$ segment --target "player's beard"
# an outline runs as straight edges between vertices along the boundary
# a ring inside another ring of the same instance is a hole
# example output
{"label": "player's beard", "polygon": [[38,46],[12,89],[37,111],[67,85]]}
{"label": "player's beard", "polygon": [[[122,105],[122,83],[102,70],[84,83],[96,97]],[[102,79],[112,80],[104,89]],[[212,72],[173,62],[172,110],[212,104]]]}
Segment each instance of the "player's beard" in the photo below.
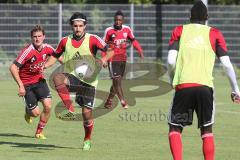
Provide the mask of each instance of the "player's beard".
{"label": "player's beard", "polygon": [[82,39],[83,36],[84,38],[85,32],[84,32],[81,34],[76,35],[78,34],[76,33],[73,34],[73,38],[76,40],[78,40]]}
{"label": "player's beard", "polygon": [[114,24],[114,29],[119,30],[123,29],[122,28],[122,25],[119,26],[119,25]]}

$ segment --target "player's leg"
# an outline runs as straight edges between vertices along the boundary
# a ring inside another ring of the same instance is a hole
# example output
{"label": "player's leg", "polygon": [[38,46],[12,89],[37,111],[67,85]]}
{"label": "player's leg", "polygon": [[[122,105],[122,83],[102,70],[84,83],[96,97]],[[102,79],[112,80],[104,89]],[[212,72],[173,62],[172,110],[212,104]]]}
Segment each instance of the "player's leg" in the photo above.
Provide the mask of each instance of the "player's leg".
{"label": "player's leg", "polygon": [[50,91],[46,82],[46,80],[42,80],[35,86],[34,91],[38,100],[42,102],[43,107],[43,111],[41,113],[38,125],[35,134],[36,138],[42,139],[46,139],[46,138],[43,134],[43,130],[47,123],[50,116],[51,108],[51,96]]}
{"label": "player's leg", "polygon": [[51,98],[46,98],[42,100],[43,107],[43,111],[41,113],[38,125],[36,130],[35,137],[41,139],[46,139],[46,138],[43,133],[43,130],[47,123],[49,119],[51,110]]}
{"label": "player's leg", "polygon": [[175,94],[173,98],[172,106],[170,107],[169,118],[168,116],[169,132],[169,143],[172,155],[174,160],[182,160],[183,158],[183,152],[182,139],[181,134],[184,126],[193,124],[192,123],[193,115],[193,111],[192,107],[194,103],[194,98],[191,96],[194,96],[193,89],[189,88],[187,88],[175,92]]}
{"label": "player's leg", "polygon": [[174,160],[182,160],[183,158],[183,154],[182,139],[181,135],[183,128],[179,126],[175,126],[170,124],[169,127],[169,143],[172,155]]}
{"label": "player's leg", "polygon": [[85,133],[83,148],[83,150],[90,150],[91,146],[91,138],[92,132],[94,125],[94,123],[92,115],[92,109],[87,107],[83,107],[82,109],[83,121],[83,125]]}
{"label": "player's leg", "polygon": [[203,141],[202,146],[202,150],[204,155],[204,159],[207,160],[214,160],[215,155],[215,151],[214,136],[212,132],[212,124],[211,126],[203,127],[201,129],[201,133],[202,143]]}
{"label": "player's leg", "polygon": [[[114,96],[116,95],[116,91],[114,89],[113,84],[113,80],[112,81],[112,85],[111,85],[109,94],[107,99],[104,105],[105,108],[112,108],[112,104]],[[108,62],[108,65],[109,75],[112,80],[113,78],[113,74],[114,76],[113,71],[112,62]]]}
{"label": "player's leg", "polygon": [[114,91],[113,83],[110,88],[110,92],[104,106],[106,108],[112,108],[112,105],[113,99],[116,94],[115,89]]}
{"label": "player's leg", "polygon": [[38,108],[38,103],[37,98],[34,92],[33,91],[31,84],[30,86],[25,87],[26,93],[24,97],[23,97],[26,107],[25,105],[26,109],[25,107],[25,113],[24,117],[26,122],[30,124],[33,120],[32,121],[33,117],[35,117],[39,116],[41,112],[40,111],[39,106]]}
{"label": "player's leg", "polygon": [[126,62],[121,62],[115,61],[117,62],[113,62],[109,63],[109,68],[111,69],[109,69],[112,80],[113,92],[114,90],[117,95],[120,101],[123,108],[127,109],[128,107],[126,100],[125,101],[122,87],[122,78],[124,74],[125,70]]}
{"label": "player's leg", "polygon": [[[68,83],[68,75],[69,74],[60,73],[56,74],[53,78],[53,81],[55,85],[56,90],[58,94],[65,106],[68,110],[70,112],[74,112],[74,108],[73,103],[71,100],[70,93],[67,85]],[[70,82],[69,82],[70,84],[72,83]]]}
{"label": "player's leg", "polygon": [[92,86],[85,83],[81,82],[81,87],[80,85],[79,90],[76,94],[76,103],[78,103],[82,107],[83,125],[85,133],[83,148],[83,150],[90,150],[91,146],[91,138],[92,132],[94,125],[92,110],[94,106],[94,102],[96,91],[95,87]]}
{"label": "player's leg", "polygon": [[201,131],[202,145],[202,150],[204,155],[204,159],[207,160],[214,160],[215,152],[214,136],[212,130],[212,126],[214,122],[214,115],[215,111],[214,100],[213,92],[212,88],[207,87],[205,86],[201,86],[203,87],[199,87],[198,92],[196,114],[197,112],[198,122],[198,127],[199,127]]}

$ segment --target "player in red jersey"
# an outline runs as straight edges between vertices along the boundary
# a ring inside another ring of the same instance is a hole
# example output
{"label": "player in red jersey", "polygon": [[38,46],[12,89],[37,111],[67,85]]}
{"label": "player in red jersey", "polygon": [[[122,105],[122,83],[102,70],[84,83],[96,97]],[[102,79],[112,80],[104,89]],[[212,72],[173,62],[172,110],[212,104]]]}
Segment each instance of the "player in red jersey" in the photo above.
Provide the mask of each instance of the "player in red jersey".
{"label": "player in red jersey", "polygon": [[214,123],[215,105],[214,101],[213,78],[212,73],[216,56],[218,57],[224,67],[231,84],[232,90],[232,100],[237,103],[239,103],[239,98],[240,94],[234,70],[227,53],[226,43],[222,34],[218,29],[205,25],[208,16],[206,7],[201,0],[194,4],[191,10],[190,24],[178,26],[173,30],[169,45],[168,60],[168,70],[171,82],[175,89],[175,93],[172,104],[170,108],[170,112],[168,120],[169,128],[169,142],[172,154],[174,160],[182,160],[182,141],[181,134],[185,126],[192,124],[194,110],[196,113],[202,141],[202,148],[205,160],[214,160],[215,153],[214,138],[212,127]]}
{"label": "player in red jersey", "polygon": [[[91,136],[94,124],[92,113],[94,106],[95,97],[98,80],[98,76],[97,76],[99,72],[94,71],[102,67],[91,65],[97,61],[102,61],[103,64],[106,64],[109,55],[113,55],[113,50],[101,39],[97,36],[92,34],[86,33],[85,31],[87,20],[86,16],[82,13],[76,12],[71,16],[70,20],[70,24],[72,28],[73,34],[63,38],[60,42],[53,57],[52,56],[49,60],[45,65],[45,68],[47,68],[55,63],[57,58],[61,56],[63,57],[63,63],[64,69],[63,73],[58,73],[53,77],[53,81],[55,85],[56,89],[66,108],[68,109],[66,114],[63,114],[64,117],[74,116],[74,106],[71,100],[70,96],[70,92],[75,92],[76,96],[75,100],[78,105],[82,107],[83,123],[85,134],[83,146],[83,150],[90,150],[91,146]],[[90,75],[90,80],[88,80],[87,75],[83,71],[80,75],[77,69],[82,67],[85,67],[93,71],[96,75]],[[96,58],[97,50],[106,51],[107,55],[101,58],[101,60]],[[84,65],[76,66],[72,66],[76,62],[80,63],[84,60]]]}
{"label": "player in red jersey", "polygon": [[[25,119],[28,123],[32,123],[32,117],[36,117],[40,115],[40,119],[35,135],[36,138],[42,139],[46,139],[42,131],[46,124],[50,116],[51,104],[51,96],[50,91],[46,82],[43,75],[42,70],[44,64],[50,55],[51,56],[54,52],[53,47],[45,43],[44,44],[45,36],[45,32],[42,26],[36,25],[31,31],[31,37],[32,43],[24,47],[16,59],[10,67],[10,71],[13,77],[19,86],[18,93],[19,96],[23,97],[26,104],[26,108]],[[43,111],[41,112],[37,102],[39,101],[43,104]]]}
{"label": "player in red jersey", "polygon": [[107,108],[111,108],[112,106],[112,101],[113,97],[117,94],[123,108],[127,109],[128,107],[126,100],[125,101],[124,96],[121,81],[122,83],[122,78],[124,75],[126,63],[127,59],[126,46],[125,42],[130,40],[131,41],[133,46],[138,52],[142,60],[144,57],[142,49],[138,41],[136,40],[130,27],[123,25],[124,21],[124,16],[122,12],[121,11],[117,11],[114,16],[114,22],[113,26],[106,28],[104,35],[104,38],[103,38],[106,43],[112,44],[115,46],[114,49],[114,56],[109,60],[108,65],[110,76],[112,80],[112,86],[111,86],[109,95],[106,101],[105,106]]}

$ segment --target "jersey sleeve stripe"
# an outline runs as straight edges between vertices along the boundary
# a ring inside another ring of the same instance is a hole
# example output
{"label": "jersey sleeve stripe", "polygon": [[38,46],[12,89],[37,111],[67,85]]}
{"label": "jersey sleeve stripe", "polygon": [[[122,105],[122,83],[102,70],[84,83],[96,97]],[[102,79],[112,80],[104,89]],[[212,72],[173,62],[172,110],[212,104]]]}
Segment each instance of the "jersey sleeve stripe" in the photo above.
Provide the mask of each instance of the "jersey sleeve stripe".
{"label": "jersey sleeve stripe", "polygon": [[93,36],[104,46],[106,46],[106,44],[101,38],[96,35],[91,35]]}
{"label": "jersey sleeve stripe", "polygon": [[129,30],[130,36],[131,37],[135,38],[135,37],[132,30],[129,26],[123,25],[123,28],[125,28]]}
{"label": "jersey sleeve stripe", "polygon": [[109,28],[106,28],[103,38],[104,41],[106,41],[106,37],[108,32],[110,32],[108,31],[114,28],[110,27],[107,27]]}
{"label": "jersey sleeve stripe", "polygon": [[30,52],[32,48],[31,45],[22,53],[23,54],[19,57],[18,62],[19,63],[21,64],[26,57]]}

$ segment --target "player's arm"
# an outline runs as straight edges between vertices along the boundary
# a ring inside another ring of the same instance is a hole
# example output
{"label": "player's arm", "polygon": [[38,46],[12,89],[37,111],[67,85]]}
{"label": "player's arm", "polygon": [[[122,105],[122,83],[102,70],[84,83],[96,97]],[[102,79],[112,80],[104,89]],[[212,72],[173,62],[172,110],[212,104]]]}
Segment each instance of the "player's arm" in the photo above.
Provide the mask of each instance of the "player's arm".
{"label": "player's arm", "polygon": [[114,54],[114,50],[110,47],[106,46],[105,50],[104,48],[106,54],[104,54],[106,55],[102,57],[101,60],[103,63],[104,68],[107,64],[107,62]]}
{"label": "player's arm", "polygon": [[227,56],[223,56],[219,57],[220,60],[223,66],[225,72],[229,80],[231,85],[232,91],[233,92],[239,95],[240,96],[239,88],[237,83],[236,76],[233,66],[230,60],[229,56],[225,55]]}
{"label": "player's arm", "polygon": [[173,31],[169,42],[168,53],[167,62],[168,74],[170,79],[170,83],[172,83],[174,77],[175,71],[175,67],[177,59],[177,56],[179,48],[179,41],[181,36],[182,30],[182,26],[177,26]]}
{"label": "player's arm", "polygon": [[236,75],[232,64],[228,55],[227,54],[227,49],[225,40],[221,32],[217,30],[213,30],[211,33],[212,35],[210,36],[216,37],[216,48],[214,49],[216,53],[216,54],[220,61],[223,66],[225,73],[227,76],[229,80],[232,90],[231,96],[232,100],[236,103],[240,103],[240,93],[239,88],[237,82]]}
{"label": "player's arm", "polygon": [[102,51],[100,52],[105,52],[105,55],[102,55],[102,56],[101,60],[104,67],[106,67],[107,63],[107,62],[114,54],[114,50],[102,40],[102,39],[95,35],[94,35],[90,37],[90,43],[91,41],[90,46],[91,51],[93,54],[96,49],[98,49]]}
{"label": "player's arm", "polygon": [[[108,33],[109,29],[107,28],[104,33],[103,40],[106,44],[107,43],[110,41],[110,37]],[[101,51],[101,56],[103,57],[107,55],[106,51]]]}
{"label": "player's arm", "polygon": [[18,84],[19,88],[18,92],[19,96],[24,96],[26,91],[25,90],[24,86],[20,78],[19,73],[19,67],[14,63],[12,64],[11,64],[9,69],[12,75],[12,76],[16,82]]}
{"label": "player's arm", "polygon": [[175,71],[175,69],[176,63],[178,51],[176,50],[172,50],[174,49],[168,51],[167,64],[168,73],[170,80],[171,85],[174,77]]}
{"label": "player's arm", "polygon": [[63,57],[62,54],[65,50],[66,42],[67,42],[67,38],[63,38],[60,42],[56,50],[52,55],[53,56],[50,56],[44,66],[44,69],[46,69],[50,67],[56,63],[58,60],[62,65],[63,61]]}
{"label": "player's arm", "polygon": [[136,40],[134,35],[131,29],[129,27],[129,30],[128,39],[131,40],[133,47],[137,50],[139,55],[141,58],[141,59],[145,59],[144,58],[143,50],[139,42]]}

